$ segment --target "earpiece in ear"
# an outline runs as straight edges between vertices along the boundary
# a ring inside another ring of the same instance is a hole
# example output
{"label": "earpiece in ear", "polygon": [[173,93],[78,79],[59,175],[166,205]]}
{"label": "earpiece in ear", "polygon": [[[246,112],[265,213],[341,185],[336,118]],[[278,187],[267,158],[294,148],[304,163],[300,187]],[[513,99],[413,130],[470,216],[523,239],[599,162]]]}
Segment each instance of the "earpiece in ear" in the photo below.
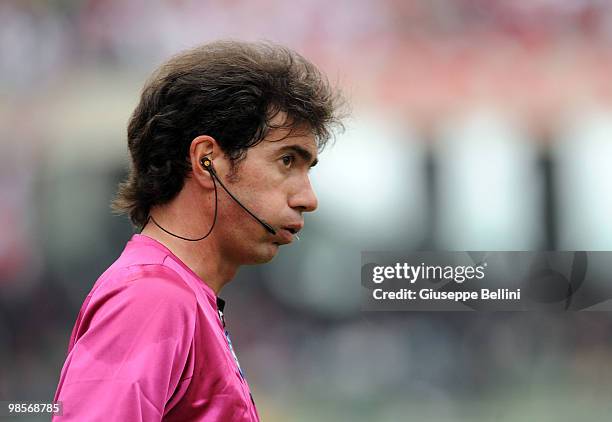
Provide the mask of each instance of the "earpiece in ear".
{"label": "earpiece in ear", "polygon": [[203,157],[200,161],[201,165],[206,169],[210,171],[211,167],[212,169],[212,164],[211,160],[207,157]]}

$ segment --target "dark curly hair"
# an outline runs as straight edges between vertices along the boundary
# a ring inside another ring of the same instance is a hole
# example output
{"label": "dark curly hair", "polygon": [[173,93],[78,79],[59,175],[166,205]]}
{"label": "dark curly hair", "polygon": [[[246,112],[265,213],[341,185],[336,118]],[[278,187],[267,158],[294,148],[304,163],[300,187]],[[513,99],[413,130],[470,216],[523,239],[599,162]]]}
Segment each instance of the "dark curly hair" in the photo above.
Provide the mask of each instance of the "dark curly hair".
{"label": "dark curly hair", "polygon": [[147,81],[128,125],[128,146],[131,157],[131,166],[127,180],[121,183],[111,206],[115,213],[127,213],[134,226],[141,230],[146,223],[151,207],[171,201],[180,191],[191,168],[189,157],[189,148],[192,140],[199,135],[209,135],[215,139],[233,166],[246,156],[247,149],[256,145],[263,140],[272,127],[271,120],[280,112],[285,112],[287,117],[282,126],[291,129],[304,126],[313,132],[320,150],[331,137],[333,127],[342,127],[341,118],[344,102],[338,90],[334,88],[312,63],[288,48],[268,43],[250,43],[234,41],[219,41],[200,46],[177,55],[159,67]]}

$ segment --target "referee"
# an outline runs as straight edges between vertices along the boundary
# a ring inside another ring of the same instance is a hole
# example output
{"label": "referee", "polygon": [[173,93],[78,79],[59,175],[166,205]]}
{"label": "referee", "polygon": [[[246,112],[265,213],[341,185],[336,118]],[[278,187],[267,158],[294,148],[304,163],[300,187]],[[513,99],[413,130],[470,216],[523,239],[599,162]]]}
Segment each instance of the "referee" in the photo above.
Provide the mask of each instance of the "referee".
{"label": "referee", "polygon": [[128,178],[120,186],[112,208],[128,215],[139,232],[130,239],[119,258],[99,277],[82,305],[69,342],[67,357],[61,373],[54,400],[63,402],[63,416],[54,418],[59,421],[259,421],[255,402],[235,354],[223,316],[224,301],[217,296],[225,284],[231,281],[241,265],[268,263],[276,254],[280,246],[290,243],[304,225],[303,214],[317,209],[317,200],[309,181],[309,169],[317,163],[318,153],[329,138],[333,126],[340,124],[338,113],[339,96],[314,65],[290,49],[271,44],[218,41],[176,55],[160,67],[147,81],[128,127],[128,147],[132,161]]}

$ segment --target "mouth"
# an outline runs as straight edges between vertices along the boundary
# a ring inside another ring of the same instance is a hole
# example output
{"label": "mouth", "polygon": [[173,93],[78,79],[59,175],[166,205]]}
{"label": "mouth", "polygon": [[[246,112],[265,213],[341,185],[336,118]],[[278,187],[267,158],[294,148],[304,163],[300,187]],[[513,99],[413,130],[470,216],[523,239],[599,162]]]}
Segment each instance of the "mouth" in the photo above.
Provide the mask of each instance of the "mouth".
{"label": "mouth", "polygon": [[288,244],[292,242],[297,235],[303,225],[292,225],[290,226],[286,226],[281,228],[278,232],[278,236],[280,240],[276,242],[280,245]]}
{"label": "mouth", "polygon": [[280,239],[279,243],[282,245],[291,243],[293,240],[293,233],[287,229],[283,228],[284,229],[279,230],[278,235]]}

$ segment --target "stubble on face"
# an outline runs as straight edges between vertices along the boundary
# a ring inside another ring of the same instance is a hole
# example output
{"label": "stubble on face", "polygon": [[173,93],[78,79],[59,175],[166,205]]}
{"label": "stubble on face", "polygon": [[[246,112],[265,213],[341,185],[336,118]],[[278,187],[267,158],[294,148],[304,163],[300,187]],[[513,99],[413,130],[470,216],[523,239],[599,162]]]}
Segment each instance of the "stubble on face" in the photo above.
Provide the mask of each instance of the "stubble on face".
{"label": "stubble on face", "polygon": [[[232,192],[243,204],[266,222],[273,225],[297,219],[282,207],[288,207],[287,199],[283,192],[282,172],[278,174],[272,157],[278,155],[278,151],[292,141],[310,152],[310,156],[316,156],[316,143],[310,130],[299,127],[290,127],[284,114],[279,113],[272,122],[271,128],[264,140],[247,150],[239,159],[230,161],[229,171],[225,174],[225,179]],[[229,204],[231,211],[226,220],[230,228],[225,237],[226,252],[237,262],[248,265],[270,262],[278,252],[280,244],[274,241],[264,228],[235,203]],[[268,221],[268,218],[274,218],[279,221]]]}

